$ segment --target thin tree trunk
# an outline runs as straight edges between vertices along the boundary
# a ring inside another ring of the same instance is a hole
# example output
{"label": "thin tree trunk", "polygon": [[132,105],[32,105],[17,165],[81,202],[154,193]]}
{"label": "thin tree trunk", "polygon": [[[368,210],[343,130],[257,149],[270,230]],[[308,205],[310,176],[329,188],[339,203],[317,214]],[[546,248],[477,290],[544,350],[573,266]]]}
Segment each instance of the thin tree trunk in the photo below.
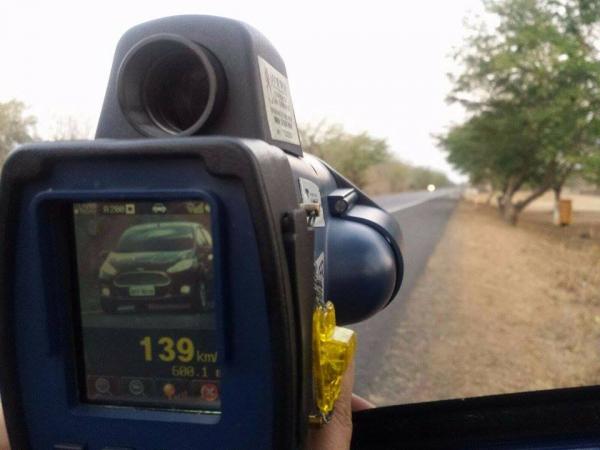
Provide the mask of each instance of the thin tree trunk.
{"label": "thin tree trunk", "polygon": [[554,196],[553,221],[554,225],[559,226],[561,225],[560,210],[560,201],[561,197],[562,185],[557,185],[553,186]]}
{"label": "thin tree trunk", "polygon": [[523,200],[519,202],[513,204],[511,199],[509,203],[505,205],[504,218],[506,221],[512,225],[516,225],[518,221],[518,217],[523,210],[532,202],[540,197],[546,193],[550,187],[550,183],[546,183],[539,187]]}
{"label": "thin tree trunk", "polygon": [[560,203],[562,190],[567,179],[573,171],[574,167],[571,165],[565,167],[560,175],[556,180],[552,187],[554,194],[554,202],[553,219],[553,223],[557,226],[561,226],[560,209]]}
{"label": "thin tree trunk", "polygon": [[508,189],[509,185],[509,181],[506,181],[502,186],[501,190],[501,194],[497,196],[496,200],[497,202],[498,208],[500,215],[504,215],[504,208],[506,196]]}
{"label": "thin tree trunk", "polygon": [[512,199],[516,192],[519,190],[523,183],[523,177],[512,176],[509,179],[504,192],[499,202],[499,209],[504,220],[513,225],[516,225],[519,212],[520,212],[517,208],[518,205],[514,204]]}
{"label": "thin tree trunk", "polygon": [[557,164],[555,161],[547,167],[544,179],[541,185],[523,200],[516,203],[512,203],[512,198],[524,183],[525,177],[519,177],[513,176],[508,180],[507,187],[502,199],[502,204],[501,212],[504,219],[509,223],[513,225],[517,224],[519,215],[528,205],[546,193],[551,188],[558,185],[561,190],[564,183],[574,168],[570,166],[558,177],[557,170],[558,172]]}
{"label": "thin tree trunk", "polygon": [[501,194],[497,196],[497,203],[499,212],[502,216],[504,213],[504,203],[505,195],[507,194]]}
{"label": "thin tree trunk", "polygon": [[517,224],[520,211],[516,205],[512,201],[508,201],[504,208],[503,217],[505,221],[511,225],[515,226]]}
{"label": "thin tree trunk", "polygon": [[546,184],[536,189],[530,196],[519,202],[516,205],[520,212],[531,203],[546,193],[550,189],[550,185]]}

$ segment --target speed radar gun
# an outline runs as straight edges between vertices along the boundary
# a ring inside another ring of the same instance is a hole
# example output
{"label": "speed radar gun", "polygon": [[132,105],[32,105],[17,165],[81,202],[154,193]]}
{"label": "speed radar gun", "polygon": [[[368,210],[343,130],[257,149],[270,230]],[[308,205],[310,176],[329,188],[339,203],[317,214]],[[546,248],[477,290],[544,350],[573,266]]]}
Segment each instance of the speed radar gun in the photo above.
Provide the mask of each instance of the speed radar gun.
{"label": "speed radar gun", "polygon": [[356,344],[352,331],[336,326],[361,321],[381,310],[392,300],[400,287],[403,271],[399,229],[395,220],[327,164],[302,151],[283,60],[263,36],[243,23],[214,17],[180,16],[149,22],[129,30],[118,44],[95,140],[27,145],[13,153],[3,168],[1,183],[0,345],[2,398],[12,449],[98,450],[105,449],[302,449],[310,426],[327,426]]}

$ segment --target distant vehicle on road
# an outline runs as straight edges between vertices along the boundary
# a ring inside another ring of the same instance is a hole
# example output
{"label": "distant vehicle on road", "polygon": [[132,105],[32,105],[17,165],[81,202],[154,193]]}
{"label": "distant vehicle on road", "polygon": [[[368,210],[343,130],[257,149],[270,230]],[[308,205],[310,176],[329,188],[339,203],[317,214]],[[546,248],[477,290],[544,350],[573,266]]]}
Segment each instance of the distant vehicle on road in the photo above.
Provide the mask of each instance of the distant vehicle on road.
{"label": "distant vehicle on road", "polygon": [[185,307],[196,311],[209,310],[214,307],[211,284],[213,276],[212,259],[212,239],[208,230],[198,223],[190,222],[159,222],[132,226],[126,229],[121,236],[115,249],[107,255],[99,271],[100,298],[102,310],[107,313],[116,313],[122,306],[133,306],[136,311],[143,311],[159,305],[161,310]]}

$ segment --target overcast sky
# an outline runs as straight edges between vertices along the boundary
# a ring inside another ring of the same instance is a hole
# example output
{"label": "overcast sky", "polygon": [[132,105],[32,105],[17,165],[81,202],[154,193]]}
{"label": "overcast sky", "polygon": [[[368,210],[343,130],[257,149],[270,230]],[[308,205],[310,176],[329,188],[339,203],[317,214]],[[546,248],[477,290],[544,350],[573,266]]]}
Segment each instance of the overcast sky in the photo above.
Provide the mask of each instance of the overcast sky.
{"label": "overcast sky", "polygon": [[133,25],[150,19],[179,14],[212,14],[243,20],[261,31],[276,47],[286,62],[298,123],[315,122],[323,118],[343,124],[350,131],[367,131],[376,136],[386,138],[396,155],[406,161],[443,170],[452,174],[442,153],[436,147],[432,134],[442,132],[450,123],[461,121],[462,113],[459,108],[448,106],[444,99],[450,88],[446,73],[456,68],[451,58],[452,48],[460,44],[465,32],[463,20],[467,14],[481,11],[481,0],[359,1],[274,1],[244,0],[92,1],[0,1],[0,101],[16,98],[24,101],[39,119],[39,133],[48,135],[52,122],[63,116],[75,115],[95,128],[103,97],[115,46],[121,34]]}

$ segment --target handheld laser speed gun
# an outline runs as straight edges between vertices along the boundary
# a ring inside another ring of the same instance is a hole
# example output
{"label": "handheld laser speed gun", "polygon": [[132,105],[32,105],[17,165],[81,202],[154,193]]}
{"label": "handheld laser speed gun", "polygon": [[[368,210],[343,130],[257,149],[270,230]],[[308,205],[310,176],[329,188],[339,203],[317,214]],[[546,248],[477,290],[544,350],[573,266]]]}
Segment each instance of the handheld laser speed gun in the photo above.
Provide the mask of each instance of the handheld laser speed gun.
{"label": "handheld laser speed gun", "polygon": [[95,141],[31,144],[16,150],[6,162],[1,177],[0,366],[2,398],[12,449],[98,450],[103,449],[282,449],[303,447],[309,424],[322,424],[332,416],[342,377],[356,344],[351,331],[335,326],[363,320],[387,306],[400,288],[403,272],[399,227],[395,220],[330,166],[302,151],[283,60],[263,36],[243,23],[214,17],[182,16],[147,22],[128,31],[118,43]]}

